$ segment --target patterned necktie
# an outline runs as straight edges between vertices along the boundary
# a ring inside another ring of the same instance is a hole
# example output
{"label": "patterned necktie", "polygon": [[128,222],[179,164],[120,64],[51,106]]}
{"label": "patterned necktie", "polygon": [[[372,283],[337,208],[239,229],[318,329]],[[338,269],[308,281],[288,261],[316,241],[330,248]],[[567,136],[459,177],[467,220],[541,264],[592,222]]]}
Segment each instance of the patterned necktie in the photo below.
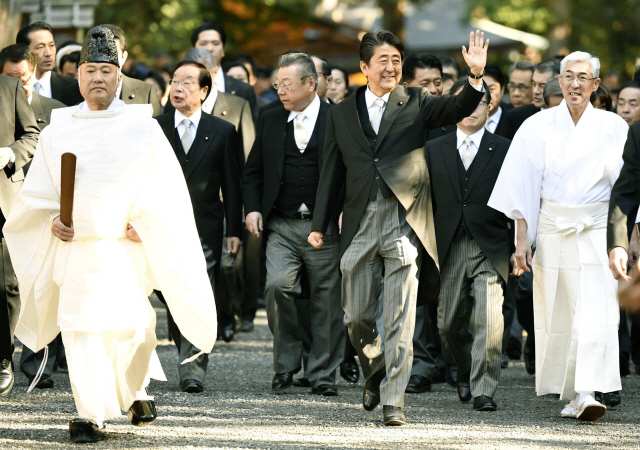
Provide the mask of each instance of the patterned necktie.
{"label": "patterned necktie", "polygon": [[41,84],[39,81],[37,81],[34,83],[34,87],[33,90],[38,94],[40,94]]}
{"label": "patterned necktie", "polygon": [[193,135],[190,126],[192,122],[188,118],[184,118],[181,123],[185,126],[185,130],[181,138],[181,142],[186,155],[187,154],[193,142]]}
{"label": "patterned necktie", "polygon": [[383,108],[386,102],[380,98],[379,98],[374,101],[374,105],[378,108],[374,110],[372,117],[371,118],[371,124],[377,136],[378,133],[383,113]]}
{"label": "patterned necktie", "polygon": [[309,139],[303,122],[305,117],[306,117],[303,112],[299,112],[296,116],[294,120],[294,135],[296,144],[302,154],[304,152],[308,144]]}
{"label": "patterned necktie", "polygon": [[475,156],[475,152],[473,148],[473,141],[468,135],[464,140],[464,144],[466,144],[462,149],[461,156],[463,164],[467,171]]}

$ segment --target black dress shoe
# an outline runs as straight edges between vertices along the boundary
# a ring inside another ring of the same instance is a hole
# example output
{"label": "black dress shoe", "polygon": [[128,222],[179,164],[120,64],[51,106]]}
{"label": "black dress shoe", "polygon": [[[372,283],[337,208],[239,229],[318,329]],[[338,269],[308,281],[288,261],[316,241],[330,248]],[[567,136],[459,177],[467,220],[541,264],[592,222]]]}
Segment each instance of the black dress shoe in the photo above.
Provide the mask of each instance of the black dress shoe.
{"label": "black dress shoe", "polygon": [[383,405],[383,409],[384,423],[387,426],[400,426],[406,424],[406,419],[400,407],[391,406],[387,405]]}
{"label": "black dress shoe", "polygon": [[337,396],[338,394],[336,386],[332,385],[320,385],[316,388],[313,388],[311,392],[313,394],[320,395],[328,397],[333,396]]}
{"label": "black dress shoe", "polygon": [[458,371],[457,365],[453,364],[448,366],[447,367],[445,371],[445,379],[447,383],[448,384],[453,387],[457,387]]}
{"label": "black dress shoe", "polygon": [[253,321],[249,320],[243,320],[242,323],[240,330],[242,332],[250,332],[254,331],[254,325]]}
{"label": "black dress shoe", "polygon": [[311,387],[309,380],[305,377],[300,377],[302,378],[294,379],[293,384],[293,386],[298,387]]}
{"label": "black dress shoe", "polygon": [[11,361],[7,360],[3,360],[0,364],[0,396],[6,396],[11,390],[13,386],[14,382],[14,378]]}
{"label": "black dress shoe", "polygon": [[479,396],[474,398],[473,410],[478,411],[497,411],[497,405],[495,401],[491,397],[485,396]]}
{"label": "black dress shoe", "polygon": [[229,324],[222,329],[221,336],[224,341],[228,343],[232,341],[234,337],[235,331],[234,327],[235,328],[233,324]]}
{"label": "black dress shoe", "polygon": [[523,353],[524,360],[527,373],[531,375],[535,375],[535,347],[534,340],[529,336],[526,341],[524,346]]}
{"label": "black dress shoe", "polygon": [[272,390],[277,391],[283,391],[293,385],[293,375],[298,371],[291,371],[293,372],[277,373],[275,374],[272,380]]}
{"label": "black dress shoe", "polygon": [[605,402],[599,401],[599,402],[604,404],[608,407],[612,409],[615,409],[615,407],[621,404],[621,399],[619,391],[613,391],[615,392],[604,393],[601,399]]}
{"label": "black dress shoe", "polygon": [[183,392],[190,393],[199,393],[203,392],[204,388],[202,383],[200,381],[193,379],[186,379],[181,382],[181,389]]}
{"label": "black dress shoe", "polygon": [[71,420],[69,424],[70,440],[75,443],[86,443],[97,442],[105,437],[105,433],[104,428],[100,429],[94,421],[86,419],[77,418]]}
{"label": "black dress shoe", "polygon": [[470,401],[472,397],[471,391],[470,388],[470,383],[467,381],[462,381],[458,380],[457,388],[457,392],[460,400],[464,403],[466,403]]}
{"label": "black dress shoe", "polygon": [[429,379],[423,376],[419,375],[412,375],[409,380],[405,392],[410,393],[422,393],[431,391],[431,383]]}
{"label": "black dress shoe", "polygon": [[146,426],[153,422],[157,417],[157,413],[154,401],[152,400],[136,400],[129,409],[127,415],[132,425],[137,426]]}
{"label": "black dress shoe", "polygon": [[[35,386],[35,388],[42,389],[53,388],[54,386],[54,381],[49,375],[43,374],[38,382]],[[34,377],[30,377],[29,380],[29,384],[30,386],[34,379]]]}
{"label": "black dress shoe", "polygon": [[363,392],[363,406],[365,410],[370,411],[374,410],[380,402],[380,385],[383,380],[386,376],[385,368],[381,370],[374,374],[368,379],[366,380]]}
{"label": "black dress shoe", "polygon": [[340,365],[340,376],[348,382],[353,383],[357,383],[359,380],[360,372],[357,364],[354,359],[353,361],[343,361]]}
{"label": "black dress shoe", "polygon": [[501,368],[504,369],[508,367],[509,362],[509,358],[505,352],[503,352],[501,358]]}

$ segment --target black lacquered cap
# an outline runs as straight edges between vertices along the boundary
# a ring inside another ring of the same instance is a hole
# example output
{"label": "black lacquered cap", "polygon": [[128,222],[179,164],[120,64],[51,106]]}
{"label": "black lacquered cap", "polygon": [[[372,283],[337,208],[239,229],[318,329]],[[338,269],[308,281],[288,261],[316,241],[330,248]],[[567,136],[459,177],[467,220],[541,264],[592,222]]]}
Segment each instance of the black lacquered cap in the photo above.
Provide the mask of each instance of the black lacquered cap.
{"label": "black lacquered cap", "polygon": [[98,26],[89,30],[82,49],[80,57],[79,65],[89,62],[95,62],[115,64],[119,68],[117,45],[113,33],[108,28]]}

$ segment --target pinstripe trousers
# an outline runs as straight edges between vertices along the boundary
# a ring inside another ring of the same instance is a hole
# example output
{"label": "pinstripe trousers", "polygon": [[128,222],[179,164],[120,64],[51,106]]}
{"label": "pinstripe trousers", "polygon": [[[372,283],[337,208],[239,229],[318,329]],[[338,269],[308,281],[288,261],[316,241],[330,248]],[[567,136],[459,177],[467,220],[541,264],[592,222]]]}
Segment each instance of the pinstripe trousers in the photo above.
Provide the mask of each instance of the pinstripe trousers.
{"label": "pinstripe trousers", "polygon": [[[381,404],[402,407],[404,403],[404,393],[410,376],[413,359],[412,341],[414,330],[419,267],[422,254],[419,239],[405,219],[405,211],[394,196],[386,200],[378,191],[376,198],[368,202],[357,231],[341,260],[343,307],[345,311],[344,323],[348,327],[350,338],[358,354],[364,376],[368,378],[379,370],[386,368],[386,377],[381,384]],[[384,331],[384,339],[380,334],[376,325],[381,289],[385,290],[382,297],[382,320]]]}
{"label": "pinstripe trousers", "polygon": [[[494,397],[498,386],[501,367],[502,338],[504,324],[502,312],[504,281],[484,254],[476,242],[465,232],[458,238],[453,239],[447,256],[441,267],[441,287],[438,310],[438,325],[442,338],[451,349],[458,368],[458,380],[469,379],[472,397],[483,396]],[[475,289],[475,308],[474,312],[475,338],[469,330],[469,324],[474,306],[468,296],[473,281]]]}

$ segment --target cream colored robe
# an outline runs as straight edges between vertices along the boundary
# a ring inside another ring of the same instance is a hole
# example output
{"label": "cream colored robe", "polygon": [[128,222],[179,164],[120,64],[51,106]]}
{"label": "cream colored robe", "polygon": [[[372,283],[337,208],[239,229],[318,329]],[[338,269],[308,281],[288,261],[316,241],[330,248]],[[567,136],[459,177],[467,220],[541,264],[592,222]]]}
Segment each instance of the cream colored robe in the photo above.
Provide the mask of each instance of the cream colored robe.
{"label": "cream colored robe", "polygon": [[[184,177],[171,147],[154,119],[150,105],[127,105],[115,99],[107,111],[92,112],[73,107],[55,110],[50,125],[41,134],[29,174],[12,208],[3,231],[19,282],[22,307],[15,335],[34,352],[44,348],[60,331],[93,332],[146,329],[153,325],[154,319],[149,312],[148,296],[154,288],[162,291],[173,317],[184,336],[203,352],[210,352],[216,340],[217,326],[215,303]],[[77,163],[73,217],[75,235],[72,242],[64,242],[51,235],[52,219],[59,215],[61,153],[76,153]],[[129,222],[142,238],[142,243],[135,243],[126,238],[126,227]]]}
{"label": "cream colored robe", "polygon": [[619,315],[614,279],[609,269],[606,242],[606,213],[611,190],[622,168],[622,154],[628,127],[616,114],[595,109],[589,104],[576,126],[572,120],[565,101],[557,107],[542,111],[527,120],[515,135],[488,204],[514,220],[525,219],[528,227],[527,236],[529,243],[537,245],[534,260],[534,309],[536,348],[536,386],[538,395],[557,393],[573,399],[576,392],[600,391],[605,392],[620,390],[617,335]]}

